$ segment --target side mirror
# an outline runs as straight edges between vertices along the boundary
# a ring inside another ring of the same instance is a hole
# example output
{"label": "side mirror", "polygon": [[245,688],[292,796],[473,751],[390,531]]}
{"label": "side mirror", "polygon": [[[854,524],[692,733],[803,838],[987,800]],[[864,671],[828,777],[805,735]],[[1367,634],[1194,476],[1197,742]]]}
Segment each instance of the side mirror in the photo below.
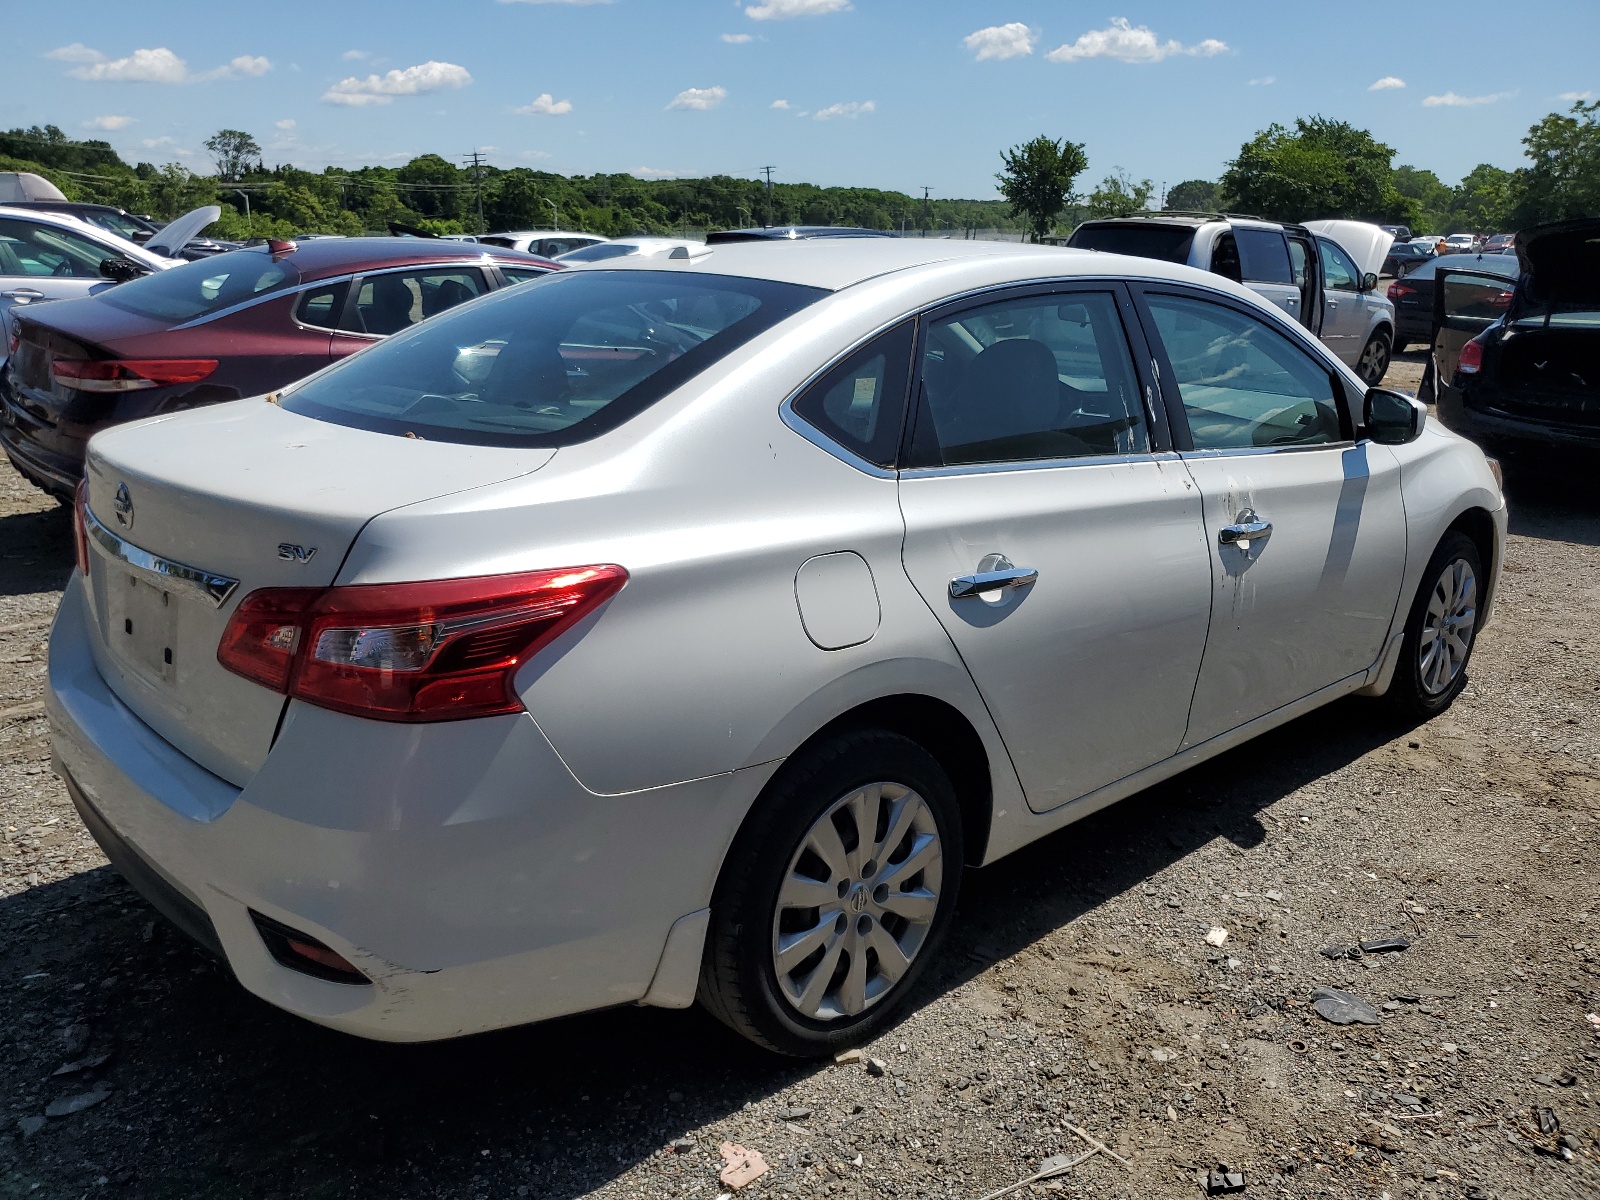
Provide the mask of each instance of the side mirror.
{"label": "side mirror", "polygon": [[1377,274],[1372,272],[1368,272],[1363,275],[1361,283],[1361,291],[1368,292],[1375,290],[1378,286],[1379,278]]}
{"label": "side mirror", "polygon": [[115,257],[103,259],[99,265],[99,272],[102,277],[117,283],[124,283],[140,277],[146,273],[141,265],[125,258]]}
{"label": "side mirror", "polygon": [[1403,393],[1381,388],[1371,388],[1365,394],[1363,410],[1363,422],[1367,435],[1373,442],[1386,445],[1401,445],[1410,443],[1420,436],[1426,422],[1426,407],[1419,401]]}

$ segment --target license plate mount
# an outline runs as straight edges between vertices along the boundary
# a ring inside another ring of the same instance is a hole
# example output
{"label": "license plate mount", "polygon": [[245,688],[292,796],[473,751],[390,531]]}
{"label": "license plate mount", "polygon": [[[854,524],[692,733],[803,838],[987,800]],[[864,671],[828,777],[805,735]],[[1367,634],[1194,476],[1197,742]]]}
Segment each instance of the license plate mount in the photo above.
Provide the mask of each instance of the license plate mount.
{"label": "license plate mount", "polygon": [[110,590],[107,634],[121,659],[147,678],[170,687],[176,679],[178,605],[170,593],[129,572],[108,572],[114,583]]}

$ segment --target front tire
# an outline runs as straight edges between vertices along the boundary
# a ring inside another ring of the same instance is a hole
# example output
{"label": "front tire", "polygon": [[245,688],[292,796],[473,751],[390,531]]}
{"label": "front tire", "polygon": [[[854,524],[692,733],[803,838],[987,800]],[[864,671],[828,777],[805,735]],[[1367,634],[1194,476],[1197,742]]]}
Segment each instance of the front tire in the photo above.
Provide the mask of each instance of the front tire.
{"label": "front tire", "polygon": [[1386,698],[1391,709],[1407,720],[1426,720],[1447,708],[1466,686],[1468,662],[1474,645],[1485,578],[1480,555],[1473,541],[1457,530],[1446,534],[1430,560],[1407,620],[1399,663]]}
{"label": "front tire", "polygon": [[1380,329],[1372,334],[1364,348],[1356,368],[1357,372],[1370,387],[1378,386],[1386,374],[1391,360],[1391,341],[1389,335]]}
{"label": "front tire", "polygon": [[740,1034],[776,1052],[799,1057],[823,1057],[874,1036],[893,1019],[940,944],[951,920],[962,872],[963,840],[959,806],[949,778],[936,759],[915,741],[886,730],[862,730],[825,741],[794,757],[766,788],[732,847],[715,893],[699,991],[702,1006]]}

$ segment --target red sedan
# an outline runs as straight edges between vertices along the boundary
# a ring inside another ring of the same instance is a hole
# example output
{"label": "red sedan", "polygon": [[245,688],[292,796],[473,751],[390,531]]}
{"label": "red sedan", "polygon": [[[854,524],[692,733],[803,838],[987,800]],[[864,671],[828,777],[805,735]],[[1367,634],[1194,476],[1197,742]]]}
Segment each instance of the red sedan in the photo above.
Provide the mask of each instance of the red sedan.
{"label": "red sedan", "polygon": [[0,379],[0,444],[22,475],[62,500],[70,499],[82,474],[86,442],[99,429],[131,420],[271,392],[371,343],[480,295],[560,269],[548,260],[510,250],[444,240],[409,238],[328,238],[244,248],[122,284],[95,296],[30,307],[14,314],[13,346]]}

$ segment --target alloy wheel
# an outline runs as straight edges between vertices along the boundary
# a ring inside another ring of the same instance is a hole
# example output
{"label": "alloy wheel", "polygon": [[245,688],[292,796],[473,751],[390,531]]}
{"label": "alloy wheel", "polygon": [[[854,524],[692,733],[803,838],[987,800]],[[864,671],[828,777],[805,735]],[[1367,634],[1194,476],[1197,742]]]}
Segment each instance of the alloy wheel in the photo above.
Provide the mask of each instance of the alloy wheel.
{"label": "alloy wheel", "polygon": [[1426,693],[1431,696],[1441,695],[1455,682],[1465,665],[1471,646],[1476,623],[1477,582],[1473,567],[1464,559],[1458,558],[1451,561],[1439,575],[1429,599],[1418,643],[1418,663],[1420,680]]}
{"label": "alloy wheel", "polygon": [[1371,386],[1376,386],[1386,374],[1389,363],[1389,353],[1388,348],[1381,337],[1375,335],[1367,344],[1358,363],[1358,371],[1366,382]]}
{"label": "alloy wheel", "polygon": [[887,996],[908,970],[927,939],[938,911],[944,872],[942,842],[932,809],[919,793],[895,782],[874,782],[855,789],[831,805],[809,829],[792,858],[779,889],[772,927],[772,962],[781,995],[801,1017],[824,1022],[854,1018]]}

